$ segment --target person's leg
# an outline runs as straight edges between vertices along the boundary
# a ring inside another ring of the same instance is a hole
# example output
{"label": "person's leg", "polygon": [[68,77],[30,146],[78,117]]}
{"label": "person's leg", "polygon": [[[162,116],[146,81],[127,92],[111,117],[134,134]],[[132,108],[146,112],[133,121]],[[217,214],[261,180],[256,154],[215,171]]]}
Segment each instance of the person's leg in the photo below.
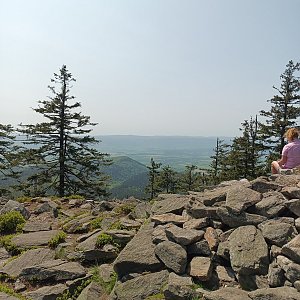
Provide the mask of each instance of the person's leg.
{"label": "person's leg", "polygon": [[273,161],[271,164],[271,173],[274,174],[278,174],[280,169],[280,167],[277,161]]}

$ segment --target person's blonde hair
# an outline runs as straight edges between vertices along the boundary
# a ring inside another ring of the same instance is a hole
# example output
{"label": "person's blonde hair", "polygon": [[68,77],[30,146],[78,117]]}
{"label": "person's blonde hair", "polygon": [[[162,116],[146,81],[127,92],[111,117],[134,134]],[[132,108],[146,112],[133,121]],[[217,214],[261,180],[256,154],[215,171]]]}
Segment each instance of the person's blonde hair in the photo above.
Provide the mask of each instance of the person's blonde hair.
{"label": "person's blonde hair", "polygon": [[299,137],[299,133],[298,129],[294,128],[291,128],[287,130],[284,136],[289,140],[293,140]]}

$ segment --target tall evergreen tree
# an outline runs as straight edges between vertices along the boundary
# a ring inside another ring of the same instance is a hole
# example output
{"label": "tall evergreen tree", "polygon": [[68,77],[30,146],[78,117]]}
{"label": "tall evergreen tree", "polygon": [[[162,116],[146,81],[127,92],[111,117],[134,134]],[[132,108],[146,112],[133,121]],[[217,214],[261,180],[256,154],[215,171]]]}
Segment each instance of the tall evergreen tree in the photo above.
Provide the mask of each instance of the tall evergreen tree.
{"label": "tall evergreen tree", "polygon": [[160,170],[161,164],[162,163],[156,163],[152,157],[150,161],[150,166],[146,166],[149,170],[149,183],[146,187],[146,192],[149,193],[150,193],[150,199],[152,200],[157,194],[160,191],[158,181],[158,177],[160,173],[159,168]]}
{"label": "tall evergreen tree", "polygon": [[176,191],[176,186],[177,182],[176,177],[176,172],[168,165],[163,167],[160,173],[159,180],[158,178],[159,182],[158,184],[161,189],[167,193],[171,193],[169,192],[175,193]]}
{"label": "tall evergreen tree", "polygon": [[297,78],[297,73],[300,69],[300,64],[289,61],[283,74],[280,75],[281,83],[279,88],[272,86],[278,92],[274,97],[267,101],[271,103],[271,107],[269,111],[261,110],[260,115],[266,118],[265,124],[263,123],[260,124],[260,130],[264,140],[266,149],[270,151],[270,159],[273,159],[272,155],[276,157],[280,154],[285,144],[284,134],[288,128],[296,125],[297,119],[300,115],[300,93],[300,86],[299,75]]}
{"label": "tall evergreen tree", "polygon": [[227,168],[227,157],[229,149],[229,145],[224,143],[224,140],[219,140],[221,139],[217,138],[216,143],[216,147],[213,149],[214,153],[210,158],[212,159],[211,164],[210,162],[210,167],[207,172],[210,183],[214,184],[215,185],[219,183],[223,180],[227,180],[228,179]]}
{"label": "tall evergreen tree", "polygon": [[184,173],[182,174],[181,181],[182,190],[186,192],[189,191],[195,190],[199,184],[199,174],[197,171],[198,167],[194,165],[187,165],[186,164]]}
{"label": "tall evergreen tree", "polygon": [[71,194],[80,194],[87,196],[101,197],[106,195],[107,178],[101,171],[101,166],[110,163],[108,154],[100,153],[94,146],[99,142],[93,137],[89,135],[96,123],[90,123],[90,116],[84,116],[79,110],[82,104],[74,101],[75,97],[70,94],[71,83],[75,81],[72,75],[67,69],[64,64],[58,74],[54,73],[54,78],[51,79],[52,85],[48,86],[52,94],[47,100],[38,101],[39,106],[33,110],[42,115],[48,121],[31,125],[21,125],[20,132],[27,135],[27,144],[34,145],[34,151],[36,155],[38,163],[38,168],[36,173],[28,178],[28,181],[39,182],[39,193],[53,193],[57,194],[61,197]]}
{"label": "tall evergreen tree", "polygon": [[18,165],[20,164],[20,154],[19,156],[20,147],[16,145],[15,141],[16,137],[14,128],[10,125],[6,125],[0,124],[0,166],[1,182],[2,180],[0,191],[0,195],[9,194],[9,186],[13,184],[14,179],[17,179],[19,175]]}

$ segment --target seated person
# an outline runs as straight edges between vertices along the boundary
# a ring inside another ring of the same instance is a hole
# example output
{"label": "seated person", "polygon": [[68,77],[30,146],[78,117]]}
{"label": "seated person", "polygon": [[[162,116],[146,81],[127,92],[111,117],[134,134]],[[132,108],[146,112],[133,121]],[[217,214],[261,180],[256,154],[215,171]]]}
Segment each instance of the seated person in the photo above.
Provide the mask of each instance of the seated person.
{"label": "seated person", "polygon": [[272,174],[276,174],[280,173],[281,169],[291,169],[295,167],[300,165],[300,140],[298,139],[299,135],[299,131],[295,128],[291,128],[286,131],[285,136],[288,140],[288,144],[283,147],[281,159],[277,161],[273,161],[271,165],[271,170]]}

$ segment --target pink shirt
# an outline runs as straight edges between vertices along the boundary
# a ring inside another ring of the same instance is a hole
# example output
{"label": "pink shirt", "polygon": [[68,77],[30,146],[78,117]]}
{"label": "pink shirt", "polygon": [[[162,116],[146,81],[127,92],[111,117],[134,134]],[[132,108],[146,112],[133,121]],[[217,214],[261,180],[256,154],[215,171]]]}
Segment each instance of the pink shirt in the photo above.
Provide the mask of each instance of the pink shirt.
{"label": "pink shirt", "polygon": [[287,157],[287,161],[284,165],[283,167],[286,169],[291,169],[295,167],[300,165],[300,140],[298,139],[294,139],[293,141],[284,146],[283,150],[282,151],[282,156],[286,156]]}

